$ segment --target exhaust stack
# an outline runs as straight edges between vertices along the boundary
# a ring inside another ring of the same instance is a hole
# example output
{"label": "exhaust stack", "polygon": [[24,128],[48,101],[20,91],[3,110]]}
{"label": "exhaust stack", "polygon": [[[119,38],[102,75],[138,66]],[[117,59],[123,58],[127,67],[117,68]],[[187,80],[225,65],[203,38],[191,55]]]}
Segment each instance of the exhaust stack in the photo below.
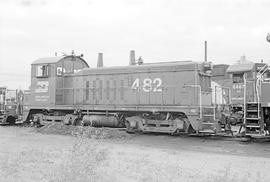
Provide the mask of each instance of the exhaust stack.
{"label": "exhaust stack", "polygon": [[103,53],[98,53],[98,56],[97,67],[103,67]]}
{"label": "exhaust stack", "polygon": [[205,53],[205,57],[204,61],[207,62],[207,41],[204,42]]}
{"label": "exhaust stack", "polygon": [[132,50],[130,52],[130,60],[129,65],[136,65],[135,56],[135,52],[136,51]]}

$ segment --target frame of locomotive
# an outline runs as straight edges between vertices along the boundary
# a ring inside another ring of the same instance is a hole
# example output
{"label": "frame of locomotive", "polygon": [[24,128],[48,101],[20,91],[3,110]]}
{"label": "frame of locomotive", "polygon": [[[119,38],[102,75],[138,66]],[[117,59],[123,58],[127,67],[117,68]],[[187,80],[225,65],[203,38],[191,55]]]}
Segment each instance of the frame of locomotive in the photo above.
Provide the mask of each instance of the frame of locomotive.
{"label": "frame of locomotive", "polygon": [[153,132],[176,133],[180,132],[189,133],[209,132],[214,133],[220,130],[216,112],[216,107],[212,101],[211,78],[211,66],[210,62],[198,63],[190,61],[166,62],[115,67],[89,68],[88,64],[79,56],[72,55],[62,57],[42,58],[37,60],[32,63],[31,74],[31,100],[29,109],[24,115],[24,120],[31,121],[39,123],[47,121],[62,121],[67,124],[77,124],[97,126],[126,127],[130,130],[137,130],[149,132]]}

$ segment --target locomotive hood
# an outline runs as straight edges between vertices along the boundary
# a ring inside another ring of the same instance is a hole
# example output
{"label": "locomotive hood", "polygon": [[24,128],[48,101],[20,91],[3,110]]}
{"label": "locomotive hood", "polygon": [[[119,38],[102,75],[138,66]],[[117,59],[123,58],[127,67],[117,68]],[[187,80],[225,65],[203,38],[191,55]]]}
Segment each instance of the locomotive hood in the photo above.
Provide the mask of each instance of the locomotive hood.
{"label": "locomotive hood", "polygon": [[145,63],[141,65],[133,66],[135,65],[129,66],[120,66],[108,67],[90,68],[86,68],[77,73],[77,75],[99,74],[105,74],[122,73],[139,72],[137,73],[143,72],[166,71],[193,70],[202,70],[202,64],[197,62],[191,61],[177,61],[173,62],[169,62],[151,63]]}

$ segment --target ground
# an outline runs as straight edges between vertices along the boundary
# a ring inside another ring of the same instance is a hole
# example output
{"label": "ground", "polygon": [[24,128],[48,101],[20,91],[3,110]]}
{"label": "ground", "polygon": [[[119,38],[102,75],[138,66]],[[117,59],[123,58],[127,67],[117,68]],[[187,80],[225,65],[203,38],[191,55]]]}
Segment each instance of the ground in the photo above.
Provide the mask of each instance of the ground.
{"label": "ground", "polygon": [[151,134],[127,134],[123,131],[117,134],[118,137],[111,135],[107,137],[100,135],[103,131],[97,130],[98,135],[88,135],[79,131],[71,133],[51,134],[45,130],[33,128],[21,127],[6,127],[0,127],[0,181],[31,182],[42,181],[47,182],[62,181],[60,182],[89,181],[152,181],[156,182],[167,181],[190,181],[215,182],[248,181],[252,182],[257,181],[270,181],[270,147],[269,142],[246,142],[235,140],[215,138],[188,137]]}

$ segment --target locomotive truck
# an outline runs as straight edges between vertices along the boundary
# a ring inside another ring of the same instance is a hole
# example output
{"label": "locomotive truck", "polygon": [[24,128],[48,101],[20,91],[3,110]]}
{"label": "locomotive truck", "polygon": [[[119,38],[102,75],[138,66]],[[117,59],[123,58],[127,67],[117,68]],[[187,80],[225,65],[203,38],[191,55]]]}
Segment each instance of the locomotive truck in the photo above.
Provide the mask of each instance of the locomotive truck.
{"label": "locomotive truck", "polygon": [[95,68],[90,68],[86,61],[80,56],[72,55],[39,59],[33,62],[31,66],[31,97],[29,105],[29,110],[23,115],[26,122],[42,123],[54,121],[59,121],[67,124],[118,127],[126,127],[130,131],[138,130],[144,132],[181,133],[214,133],[221,130],[219,121],[216,109],[216,105],[213,101],[211,85],[211,64],[207,62],[200,63],[192,61],[184,61],[149,63],[143,63],[141,58],[136,65],[135,58],[135,53],[132,51],[130,55],[130,66],[102,67],[103,64],[100,58],[98,63],[101,67]]}

